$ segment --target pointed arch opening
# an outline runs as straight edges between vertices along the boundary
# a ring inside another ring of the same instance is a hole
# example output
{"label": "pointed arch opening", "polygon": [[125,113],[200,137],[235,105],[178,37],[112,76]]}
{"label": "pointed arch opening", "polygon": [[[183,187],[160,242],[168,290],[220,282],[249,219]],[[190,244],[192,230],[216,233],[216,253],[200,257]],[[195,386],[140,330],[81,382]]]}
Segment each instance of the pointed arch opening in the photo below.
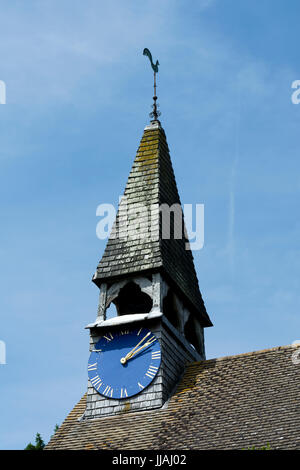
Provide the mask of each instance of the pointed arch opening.
{"label": "pointed arch opening", "polygon": [[152,308],[153,303],[151,297],[142,291],[138,285],[133,282],[129,282],[121,289],[118,296],[115,301],[115,304],[117,308],[118,315],[122,315],[140,313],[149,313]]}
{"label": "pointed arch opening", "polygon": [[200,352],[199,338],[197,337],[195,321],[192,315],[190,315],[188,320],[185,325],[184,330],[184,334],[186,339],[196,351],[200,353],[201,351]]}
{"label": "pointed arch opening", "polygon": [[177,329],[179,329],[180,325],[178,308],[177,307],[174,294],[170,289],[168,293],[163,300],[163,312],[166,317],[173,326]]}

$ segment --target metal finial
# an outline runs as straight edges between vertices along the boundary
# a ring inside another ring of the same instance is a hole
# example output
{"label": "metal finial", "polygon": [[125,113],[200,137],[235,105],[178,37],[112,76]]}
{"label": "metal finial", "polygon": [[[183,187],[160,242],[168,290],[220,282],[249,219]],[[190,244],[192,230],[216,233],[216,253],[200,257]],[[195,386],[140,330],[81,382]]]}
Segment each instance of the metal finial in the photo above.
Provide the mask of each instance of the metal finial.
{"label": "metal finial", "polygon": [[153,95],[154,104],[152,105],[153,111],[149,114],[152,119],[153,117],[152,121],[158,121],[158,118],[161,114],[161,112],[157,109],[159,106],[157,102],[156,89],[156,73],[158,73],[158,68],[159,64],[158,59],[155,64],[153,63],[152,56],[151,52],[146,48],[144,48],[143,53],[143,55],[147,56],[149,59],[152,68],[154,72],[154,97]]}

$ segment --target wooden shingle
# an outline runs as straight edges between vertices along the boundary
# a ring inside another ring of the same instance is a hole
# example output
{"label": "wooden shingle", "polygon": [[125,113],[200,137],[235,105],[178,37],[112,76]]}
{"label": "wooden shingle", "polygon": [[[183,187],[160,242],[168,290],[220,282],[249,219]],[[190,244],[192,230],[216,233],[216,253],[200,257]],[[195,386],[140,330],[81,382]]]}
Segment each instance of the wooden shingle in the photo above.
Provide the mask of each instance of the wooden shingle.
{"label": "wooden shingle", "polygon": [[114,416],[84,420],[80,420],[85,408],[85,396],[81,399],[49,442],[45,449],[116,449],[132,450],[221,449],[261,448],[269,444],[271,449],[300,449],[299,367],[291,360],[295,348],[291,346],[283,346],[265,350],[188,364],[184,375],[171,399],[161,409],[136,412],[128,412]]}
{"label": "wooden shingle", "polygon": [[[181,205],[171,161],[165,133],[161,126],[157,125],[152,129],[145,128],[127,183],[124,194],[127,199],[127,210],[135,213],[140,204],[149,210],[149,218],[145,218],[144,214],[135,214],[135,224],[140,224],[140,232],[145,232],[146,236],[141,239],[139,235],[133,234],[126,238],[118,238],[110,237],[102,258],[98,265],[93,281],[99,286],[104,282],[136,274],[158,271],[165,275],[170,284],[182,295],[189,306],[195,312],[203,326],[212,326],[203,301],[200,291],[191,250],[186,249],[187,239],[184,232],[183,214],[181,215],[182,225],[182,236],[179,240],[174,237],[174,223],[171,217],[171,223],[170,238],[164,238],[162,234],[161,214],[157,211],[152,214],[150,224],[150,207],[166,204],[170,207],[175,204]],[[122,212],[119,208],[112,233],[118,233],[122,222]],[[153,239],[151,232],[151,227],[158,227],[157,237]]]}

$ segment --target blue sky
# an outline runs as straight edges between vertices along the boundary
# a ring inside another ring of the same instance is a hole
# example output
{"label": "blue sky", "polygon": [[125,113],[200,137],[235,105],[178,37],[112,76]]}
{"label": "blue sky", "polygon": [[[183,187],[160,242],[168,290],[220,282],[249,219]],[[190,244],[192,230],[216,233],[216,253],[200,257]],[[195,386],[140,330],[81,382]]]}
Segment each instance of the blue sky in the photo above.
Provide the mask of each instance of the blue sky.
{"label": "blue sky", "polygon": [[122,193],[151,108],[152,76],[148,61],[141,53],[147,46],[161,63],[158,79],[158,91],[162,124],[166,132],[182,203],[205,204],[205,242],[203,250],[193,252],[200,288],[214,327],[206,330],[206,349],[208,359],[288,344],[299,338],[299,242],[300,236],[299,207],[300,178],[299,147],[300,107],[291,103],[292,82],[300,78],[299,53],[299,2],[295,0],[202,0],[187,2],[176,0],[128,1],[11,0],[0,7],[0,80],[6,81],[7,105],[0,105],[0,206],[1,220],[0,339],[6,343],[7,365],[0,365],[0,449],[22,449],[39,432],[48,440],[56,423],[60,424],[85,391],[87,383],[88,331],[83,328],[97,317],[98,288],[90,281],[106,244],[96,237],[96,209],[99,203],[116,203]]}

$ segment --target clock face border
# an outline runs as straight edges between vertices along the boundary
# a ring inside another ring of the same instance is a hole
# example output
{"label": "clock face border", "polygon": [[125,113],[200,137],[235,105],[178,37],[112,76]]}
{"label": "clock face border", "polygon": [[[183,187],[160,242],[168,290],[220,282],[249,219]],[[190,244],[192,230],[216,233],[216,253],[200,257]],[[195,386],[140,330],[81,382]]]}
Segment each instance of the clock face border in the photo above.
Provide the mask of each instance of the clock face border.
{"label": "clock face border", "polygon": [[[140,393],[152,383],[156,376],[160,368],[161,362],[161,347],[158,339],[152,331],[145,327],[130,328],[125,326],[123,328],[115,329],[105,332],[95,344],[89,358],[88,365],[88,376],[91,384],[98,393],[106,398],[120,400],[132,397]],[[136,353],[123,365],[120,360],[137,346],[140,341],[142,343],[135,349]],[[150,345],[138,351],[149,340],[153,341]],[[143,340],[147,334],[148,336]]]}

